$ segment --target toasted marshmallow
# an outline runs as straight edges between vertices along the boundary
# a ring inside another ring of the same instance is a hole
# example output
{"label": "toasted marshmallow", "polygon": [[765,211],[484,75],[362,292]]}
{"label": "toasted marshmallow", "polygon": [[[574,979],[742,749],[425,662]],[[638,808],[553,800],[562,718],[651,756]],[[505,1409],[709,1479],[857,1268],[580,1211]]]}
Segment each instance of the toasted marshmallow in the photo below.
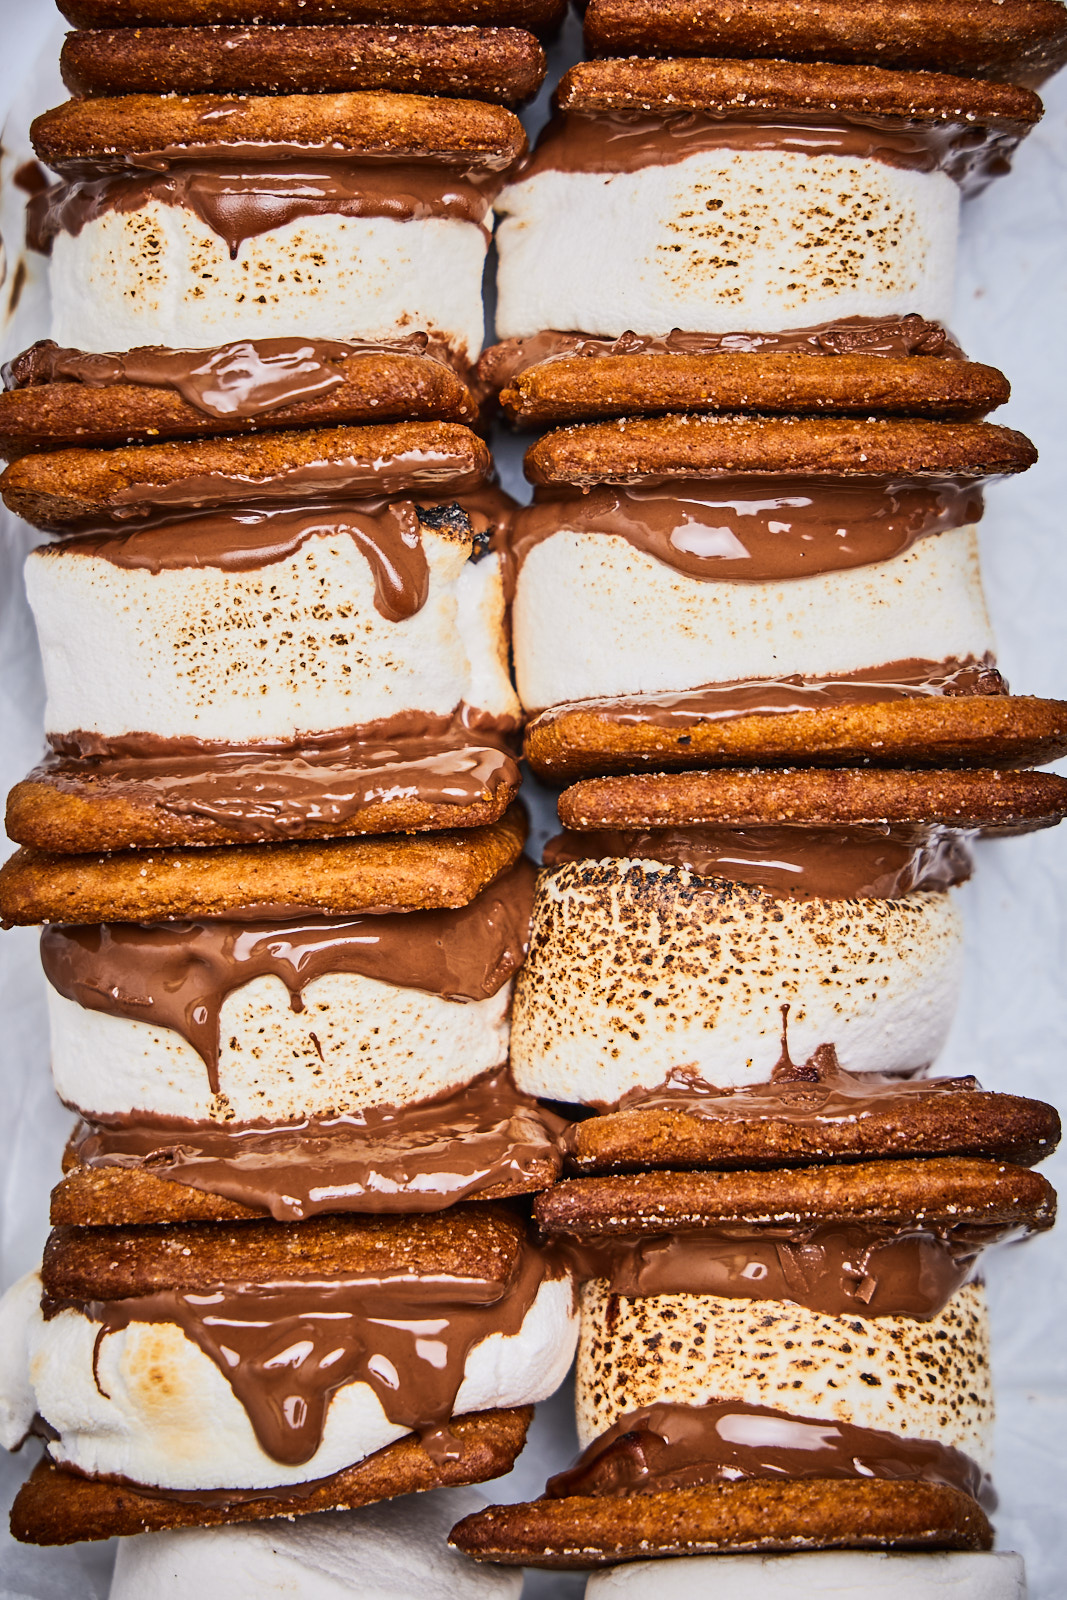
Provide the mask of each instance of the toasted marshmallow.
{"label": "toasted marshmallow", "polygon": [[295,335],[339,339],[385,339],[422,330],[470,360],[480,353],[483,335],[482,277],[488,239],[477,223],[438,216],[401,221],[382,217],[308,216],[249,238],[232,260],[226,241],[186,208],[150,200],[131,211],[109,210],[72,233],[60,231],[52,248],[52,337],[60,344],[105,353],[149,344],[202,349],[238,339]]}
{"label": "toasted marshmallow", "polygon": [[[104,1339],[93,1356],[100,1325],[76,1309],[65,1309],[46,1321],[39,1310],[40,1281],[22,1280],[0,1303],[0,1345],[13,1353],[0,1370],[0,1417],[5,1418],[5,1441],[18,1442],[38,1411],[58,1435],[49,1448],[54,1459],[86,1473],[120,1475],[136,1483],[172,1489],[255,1488],[298,1484],[333,1475],[408,1433],[407,1428],[389,1421],[372,1387],[359,1381],[348,1384],[330,1397],[321,1445],[308,1462],[292,1466],[274,1460],[260,1447],[247,1413],[217,1365],[172,1322],[134,1322]],[[454,1415],[533,1403],[550,1395],[564,1379],[573,1353],[577,1328],[570,1278],[545,1279],[515,1336],[491,1333],[469,1352]],[[25,1367],[13,1356],[25,1350]]]}
{"label": "toasted marshmallow", "polygon": [[456,1520],[485,1506],[484,1496],[462,1489],[414,1495],[348,1512],[218,1528],[169,1531],[121,1540],[108,1600],[187,1600],[194,1594],[201,1600],[353,1600],[426,1600],[517,1600],[523,1582],[521,1571],[473,1563],[448,1548],[447,1537]]}
{"label": "toasted marshmallow", "polygon": [[1026,1600],[1025,1568],[1021,1556],[1007,1552],[949,1552],[822,1551],[770,1556],[753,1555],[698,1557],[648,1562],[617,1567],[590,1575],[584,1594],[588,1600],[694,1600],[855,1600],[964,1600]]}
{"label": "toasted marshmallow", "polygon": [[44,721],[51,734],[82,730],[113,739],[131,733],[241,744],[351,728],[411,710],[448,716],[462,701],[499,716],[516,715],[519,706],[507,674],[503,592],[497,556],[471,562],[467,543],[423,527],[422,539],[429,570],[427,601],[415,614],[393,623],[374,607],[374,574],[354,540],[345,532],[315,534],[286,559],[249,570],[185,567],[153,573],[59,546],[40,547],[27,560],[26,581],[40,639],[48,697]]}
{"label": "toasted marshmallow", "polygon": [[690,689],[710,684],[798,675],[815,678],[845,674],[903,659],[982,659],[994,646],[983,592],[975,527],[967,526],[921,538],[902,554],[880,563],[789,580],[746,583],[695,579],[637,549],[621,536],[577,532],[564,527],[529,551],[518,578],[513,617],[516,678],[523,705],[538,710],[574,700]]}
{"label": "toasted marshmallow", "polygon": [[958,186],[943,173],[910,171],[878,161],[777,150],[716,150],[698,152],[679,162],[620,173],[542,171],[505,189],[499,200],[497,333],[502,338],[529,336],[545,329],[574,329],[614,338],[630,330],[664,336],[675,327],[696,332],[779,331],[843,317],[918,314],[943,322],[952,311],[959,200]]}
{"label": "toasted marshmallow", "polygon": [[993,1404],[989,1365],[987,1308],[982,1284],[965,1284],[934,1319],[834,1317],[788,1302],[683,1294],[629,1299],[610,1295],[605,1281],[597,1280],[583,1286],[576,1377],[577,1434],[584,1448],[625,1414],[658,1402],[697,1406],[719,1398],[775,1409],[799,1418],[832,1421],[941,1444],[961,1451],[986,1471],[990,1462]]}
{"label": "toasted marshmallow", "polygon": [[[950,891],[916,891],[896,900],[793,900],[653,862],[620,859],[567,864],[539,878],[529,958],[517,979],[511,1046],[515,1081],[528,1092],[568,1102],[612,1104],[634,1088],[654,1089],[677,1067],[691,1067],[710,1084],[731,1089],[768,1081],[782,1050],[782,1007],[787,1004],[791,1058],[806,1061],[821,1044],[834,1044],[841,1065],[850,1072],[909,1073],[932,1062],[948,1035],[961,981],[962,925]],[[704,881],[709,892],[692,893]]]}
{"label": "toasted marshmallow", "polygon": [[311,981],[302,992],[303,1009],[293,1011],[288,989],[277,976],[260,976],[229,994],[222,1004],[219,1025],[219,1094],[212,1094],[205,1062],[190,1043],[173,1029],[89,1010],[49,988],[53,1077],[60,1099],[86,1116],[106,1117],[138,1112],[196,1120],[277,1121],[347,1113],[377,1105],[403,1105],[461,1087],[507,1059],[510,982],[489,998],[464,1002],[348,972],[333,972]]}

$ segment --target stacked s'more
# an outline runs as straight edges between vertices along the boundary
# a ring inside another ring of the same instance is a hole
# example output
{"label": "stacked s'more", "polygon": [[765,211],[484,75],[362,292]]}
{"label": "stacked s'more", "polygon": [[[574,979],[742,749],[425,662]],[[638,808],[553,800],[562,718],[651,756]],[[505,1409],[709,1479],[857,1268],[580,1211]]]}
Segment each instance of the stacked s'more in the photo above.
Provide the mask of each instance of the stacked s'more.
{"label": "stacked s'more", "polygon": [[[511,422],[546,429],[525,456],[535,498],[515,519],[506,572],[529,764],[564,789],[536,893],[530,952],[517,984],[511,1049],[517,1085],[568,1113],[566,1178],[534,1202],[542,1234],[568,1250],[581,1287],[576,1406],[581,1455],[536,1501],[471,1514],[452,1531],[456,1547],[482,1560],[597,1569],[589,1596],[968,1594],[1011,1600],[1023,1591],[1019,1558],[992,1554],[989,1468],[992,1405],[982,1251],[1051,1226],[1056,1196],[1033,1167],[1056,1146],[1060,1124],[1052,1107],[928,1073],[945,1040],[961,981],[961,928],[954,889],[969,876],[974,838],[1050,826],[1067,812],[1067,781],[1033,770],[1067,751],[1067,704],[1011,694],[998,669],[981,582],[976,531],[986,485],[1027,469],[1035,455],[1025,437],[983,419],[1007,394],[1002,374],[968,361],[948,330],[960,197],[995,177],[1041,109],[1031,90],[1003,80],[1028,53],[1054,64],[1063,8],[1027,8],[1044,44],[1023,31],[997,45],[990,7],[909,8],[897,54],[880,54],[893,7],[701,6],[592,1],[586,38],[606,59],[577,65],[561,81],[557,116],[501,197],[499,342],[479,365]],[[978,18],[948,39],[949,19],[964,9]]]}
{"label": "stacked s'more", "polygon": [[545,60],[534,35],[501,22],[552,23],[555,4],[371,7],[75,6],[63,66],[78,97],[36,121],[36,152],[57,178],[34,202],[36,239],[51,248],[56,336],[16,360],[1,404],[6,503],[45,536],[26,572],[47,679],[48,757],[10,795],[9,832],[20,846],[0,878],[4,921],[42,925],[56,1088],[80,1120],[67,1150],[42,1269],[11,1290],[2,1312],[4,1442],[38,1432],[48,1444],[12,1512],[16,1537],[44,1544],[300,1515],[498,1476],[522,1448],[533,1405],[566,1374],[577,1335],[571,1272],[559,1252],[532,1239],[523,1208],[507,1201],[550,1185],[560,1168],[556,1121],[514,1086],[507,1067],[512,979],[528,944],[534,881],[517,794],[520,706],[510,682],[499,540],[511,512],[479,435],[470,370],[481,349],[488,208],[526,141],[512,110],[540,82]]}

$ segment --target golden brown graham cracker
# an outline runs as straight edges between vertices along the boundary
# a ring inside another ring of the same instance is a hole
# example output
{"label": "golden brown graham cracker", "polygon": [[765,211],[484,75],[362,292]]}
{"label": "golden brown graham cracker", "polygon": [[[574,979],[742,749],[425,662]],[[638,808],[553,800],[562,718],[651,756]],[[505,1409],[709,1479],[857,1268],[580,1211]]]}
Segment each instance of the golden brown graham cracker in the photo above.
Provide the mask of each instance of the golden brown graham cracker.
{"label": "golden brown graham cracker", "polygon": [[869,63],[897,70],[934,70],[962,76],[976,75],[1018,83],[1037,83],[1057,69],[1067,55],[1067,16],[1058,0],[819,0],[736,0],[728,7],[707,5],[700,0],[591,0],[585,16],[585,36],[589,54],[607,56],[691,55],[714,57],[765,57],[846,63]]}
{"label": "golden brown graham cracker", "polygon": [[288,27],[121,28],[78,32],[67,36],[60,58],[63,81],[74,96],[220,92],[229,93],[343,92],[378,89],[421,94],[440,94],[515,105],[537,92],[545,74],[545,54],[533,35],[517,29],[336,25],[301,27],[298,34]]}
{"label": "golden brown graham cracker", "polygon": [[933,73],[893,72],[874,66],[751,60],[687,59],[656,60],[630,59],[579,63],[563,76],[557,93],[559,110],[596,113],[637,109],[671,115],[697,110],[723,114],[740,110],[797,113],[831,109],[839,117],[879,115],[934,122],[958,122],[1019,132],[1037,123],[1043,114],[1042,102],[1032,91],[1016,86]]}
{"label": "golden brown graham cracker", "polygon": [[993,1533],[987,1518],[975,1501],[957,1489],[919,1482],[875,1480],[754,1480],[619,1497],[574,1497],[489,1507],[462,1520],[452,1531],[450,1542],[473,1559],[548,1568],[586,1568],[660,1556],[816,1549],[909,1549],[984,1550],[992,1547]]}
{"label": "golden brown graham cracker", "polygon": [[328,146],[332,158],[345,154],[353,158],[426,158],[503,172],[526,150],[526,138],[519,120],[508,109],[478,101],[368,91],[351,93],[248,96],[236,100],[215,95],[161,97],[142,95],[70,101],[37,117],[31,127],[31,140],[39,160],[59,170],[72,161],[114,161],[124,156],[181,147],[225,155],[234,144]]}
{"label": "golden brown graham cracker", "polygon": [[526,835],[526,817],[516,804],[496,824],[483,828],[425,835],[363,837],[358,839],[161,851],[131,851],[91,856],[59,856],[21,848],[0,869],[0,917],[4,926],[46,923],[147,922],[200,917],[223,917],[250,910],[269,915],[343,915],[380,909],[431,909],[464,906],[519,858]]}
{"label": "golden brown graham cracker", "polygon": [[1026,771],[906,771],[795,769],[779,771],[725,771],[648,774],[590,779],[565,791],[559,800],[559,816],[565,827],[577,830],[683,828],[689,826],[759,827],[792,824],[819,826],[901,824],[932,824],[992,831],[1026,831],[1056,824],[1067,815],[1067,777]]}
{"label": "golden brown graham cracker", "polygon": [[135,1535],[164,1529],[215,1526],[351,1508],[434,1488],[483,1482],[508,1472],[523,1447],[534,1409],[530,1406],[470,1414],[450,1420],[448,1433],[460,1446],[458,1458],[438,1463],[411,1434],[328,1478],[295,1491],[243,1492],[228,1503],[215,1493],[200,1502],[190,1496],[170,1498],[157,1489],[140,1493],[135,1486],[83,1478],[42,1459],[17,1495],[11,1513],[11,1533],[22,1543],[57,1545]]}
{"label": "golden brown graham cracker", "polygon": [[898,414],[937,420],[979,418],[1008,400],[1008,380],[994,368],[975,363],[921,356],[899,358],[848,353],[831,358],[785,353],[650,354],[561,357],[539,363],[517,374],[498,396],[507,420],[517,426],[539,427],[611,417],[688,412],[855,415]]}
{"label": "golden brown graham cracker", "polygon": [[526,476],[535,484],[591,484],[647,476],[704,476],[716,473],[774,473],[878,476],[936,474],[980,477],[1024,472],[1038,456],[1031,442],[1020,432],[985,422],[945,423],[925,420],[671,415],[659,417],[638,417],[567,427],[541,437],[525,454]]}
{"label": "golden brown graham cracker", "polygon": [[566,0],[64,0],[58,9],[77,28],[171,25],[194,26],[227,24],[290,25],[373,23],[514,26],[539,32],[556,28],[566,9]]}
{"label": "golden brown graham cracker", "polygon": [[831,767],[914,767],[993,766],[1001,769],[1049,763],[1067,754],[1067,702],[1017,696],[925,696],[870,704],[682,723],[671,729],[652,723],[622,723],[594,702],[547,711],[527,725],[524,753],[538,778],[559,785],[597,774],[723,766],[813,765]]}
{"label": "golden brown graham cracker", "polygon": [[989,1092],[945,1089],[929,1095],[904,1094],[852,1117],[799,1121],[771,1114],[747,1118],[701,1117],[699,1112],[664,1105],[640,1107],[593,1116],[571,1127],[567,1164],[580,1174],[633,1172],[652,1168],[672,1170],[799,1165],[811,1163],[926,1157],[981,1156],[1028,1166],[1044,1160],[1060,1142],[1060,1118],[1052,1106],[1020,1097]]}
{"label": "golden brown graham cracker", "polygon": [[0,392],[0,458],[9,460],[34,451],[76,446],[115,447],[139,441],[197,438],[281,430],[435,419],[469,423],[478,421],[479,405],[464,379],[446,363],[429,356],[384,350],[353,353],[331,363],[341,381],[333,388],[248,417],[210,415],[187,401],[176,389],[129,383],[96,386],[72,381],[38,382],[32,381],[33,350],[14,360],[15,377],[27,373],[25,385]]}
{"label": "golden brown graham cracker", "polygon": [[936,1226],[992,1225],[1042,1231],[1054,1226],[1056,1210],[1056,1192],[1040,1174],[1016,1165],[962,1157],[935,1157],[923,1160],[886,1160],[864,1163],[774,1169],[682,1172],[661,1171],[567,1179],[536,1198],[534,1216],[545,1234],[595,1238],[740,1225],[815,1225],[832,1222],[905,1224],[914,1221]]}
{"label": "golden brown graham cracker", "polygon": [[[448,490],[441,477],[483,479],[492,467],[485,442],[463,424],[425,420],[359,428],[344,427],[126,446],[111,451],[72,449],[25,456],[9,464],[0,478],[0,491],[8,508],[34,525],[56,530],[116,511],[128,515],[138,507],[153,508],[153,493],[207,477],[234,482],[251,498],[258,483],[322,467],[326,470],[322,492],[329,493],[328,468],[337,463],[367,479],[370,495],[377,463],[395,460],[402,469],[397,481],[440,494]],[[305,478],[294,485],[294,494],[313,495],[316,486]],[[419,463],[422,454],[432,457],[429,472]],[[410,456],[410,471],[403,471],[404,456]]]}

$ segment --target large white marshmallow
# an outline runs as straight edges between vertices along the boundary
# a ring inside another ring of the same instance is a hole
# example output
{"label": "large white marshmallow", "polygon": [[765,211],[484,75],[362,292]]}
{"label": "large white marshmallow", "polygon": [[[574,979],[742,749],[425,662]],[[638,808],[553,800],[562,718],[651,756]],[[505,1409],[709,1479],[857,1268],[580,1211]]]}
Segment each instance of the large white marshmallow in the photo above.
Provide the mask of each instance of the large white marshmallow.
{"label": "large white marshmallow", "polygon": [[225,241],[188,209],[151,200],[131,212],[108,211],[73,234],[60,232],[52,245],[52,337],[60,344],[103,353],[146,345],[205,348],[236,340],[294,335],[332,339],[384,339],[423,330],[471,360],[480,352],[483,336],[482,276],[488,241],[478,224],[452,218],[398,219],[331,215],[301,218],[243,241],[235,261]]}
{"label": "large white marshmallow", "polygon": [[681,162],[616,174],[546,171],[506,188],[499,199],[497,337],[524,337],[546,329],[573,329],[613,338],[629,330],[663,336],[675,328],[698,332],[779,331],[845,317],[881,317],[915,312],[942,322],[952,313],[959,196],[956,184],[943,173],[909,171],[873,160],[792,152],[719,149],[695,153]]}
{"label": "large white marshmallow", "polygon": [[447,1547],[448,1533],[457,1520],[485,1507],[485,1497],[464,1488],[400,1498],[351,1512],[330,1513],[256,1524],[165,1532],[120,1540],[109,1600],[271,1600],[455,1600],[517,1600],[523,1583],[521,1571],[472,1562]]}
{"label": "large white marshmallow", "polygon": [[564,528],[530,550],[519,575],[513,614],[516,679],[523,704],[534,711],[569,701],[689,689],[707,684],[799,674],[817,679],[907,659],[982,658],[994,645],[982,587],[976,530],[971,526],[921,538],[905,553],[876,564],[767,583],[705,580],[690,577],[632,546],[622,536],[580,533]]}
{"label": "large white marshmallow", "polygon": [[[247,1413],[216,1364],[173,1323],[135,1323],[102,1339],[94,1368],[94,1348],[100,1325],[75,1309],[65,1309],[46,1322],[32,1288],[23,1279],[0,1303],[0,1345],[26,1352],[27,1366],[21,1372],[15,1360],[0,1367],[0,1418],[5,1418],[5,1444],[24,1435],[36,1410],[59,1434],[49,1448],[54,1459],[88,1473],[120,1475],[136,1483],[176,1489],[253,1488],[299,1484],[337,1473],[405,1435],[410,1430],[389,1421],[373,1389],[357,1381],[337,1391],[329,1402],[322,1442],[312,1459],[300,1466],[275,1462],[259,1445]],[[533,1403],[553,1393],[567,1373],[578,1332],[571,1281],[566,1278],[545,1280],[516,1335],[491,1334],[471,1349],[454,1409],[455,1415]]]}
{"label": "large white marshmallow", "polygon": [[48,989],[53,1077],[60,1099],[86,1116],[106,1117],[136,1112],[198,1120],[277,1121],[342,1114],[377,1105],[402,1105],[460,1087],[507,1060],[510,982],[488,999],[465,1002],[355,974],[336,972],[314,979],[303,992],[303,1010],[293,1012],[288,989],[277,976],[262,975],[227,995],[220,1012],[219,1095],[212,1096],[206,1064],[190,1043],[175,1030],[90,1010]]}
{"label": "large white marshmallow", "polygon": [[[576,1103],[613,1103],[634,1088],[656,1088],[676,1067],[692,1067],[708,1082],[728,1089],[767,1081],[782,1052],[782,1005],[788,1005],[789,1053],[794,1061],[808,1060],[820,1044],[834,1044],[841,1064],[851,1072],[911,1072],[930,1063],[943,1045],[955,1010],[961,976],[963,926],[950,892],[917,891],[896,900],[790,900],[650,861],[575,862],[540,875],[529,956],[517,979],[510,1047],[517,1085],[530,1093]],[[707,890],[694,897],[689,888],[704,881]]]}
{"label": "large white marshmallow", "polygon": [[720,1555],[634,1563],[589,1575],[584,1600],[905,1600],[1026,1600],[1026,1579],[1022,1557],[1010,1552],[944,1552],[822,1551],[769,1556],[751,1555]]}
{"label": "large white marshmallow", "polygon": [[448,715],[463,701],[502,717],[517,714],[518,704],[507,673],[503,593],[497,556],[470,562],[467,543],[422,528],[430,591],[419,612],[392,623],[374,607],[374,581],[369,563],[348,533],[328,531],[309,538],[290,558],[244,572],[211,567],[168,570],[127,569],[67,547],[44,546],[30,554],[25,580],[40,640],[48,698],[44,721],[49,732],[91,731],[112,738],[131,732],[237,743],[293,739],[298,735],[348,728],[412,710]]}
{"label": "large white marshmallow", "polygon": [[720,1398],[778,1410],[800,1418],[832,1421],[938,1443],[962,1451],[986,1471],[990,1463],[993,1408],[985,1292],[980,1282],[964,1285],[934,1319],[835,1317],[789,1302],[684,1294],[629,1299],[610,1294],[603,1280],[583,1284],[576,1375],[577,1432],[583,1449],[622,1416],[658,1401],[693,1406]]}

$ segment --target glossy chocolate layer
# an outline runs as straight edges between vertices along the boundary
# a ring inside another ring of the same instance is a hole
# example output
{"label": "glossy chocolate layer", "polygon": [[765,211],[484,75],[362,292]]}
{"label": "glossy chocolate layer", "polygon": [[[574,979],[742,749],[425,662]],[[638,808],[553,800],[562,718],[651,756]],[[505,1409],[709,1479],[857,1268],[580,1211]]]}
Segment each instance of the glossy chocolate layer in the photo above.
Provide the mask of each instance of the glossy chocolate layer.
{"label": "glossy chocolate layer", "polygon": [[41,933],[41,957],[47,979],[59,993],[87,1009],[172,1029],[181,1035],[204,1060],[212,1093],[218,1094],[219,1027],[222,1004],[231,993],[260,976],[276,976],[288,989],[293,1011],[302,1011],[305,987],[327,973],[350,973],[456,1000],[483,1000],[497,993],[522,963],[528,946],[535,871],[526,858],[462,909],[406,912],[345,918],[308,917],[290,921],[233,921],[222,919],[154,924],[51,925]]}
{"label": "glossy chocolate layer", "polygon": [[903,553],[918,539],[979,521],[984,507],[980,480],[943,477],[908,479],[725,475],[715,479],[646,479],[628,484],[601,484],[583,493],[568,486],[536,488],[532,505],[517,514],[511,548],[514,581],[532,549],[562,530],[618,537],[680,573],[703,581],[772,582],[883,562]]}
{"label": "glossy chocolate layer", "polygon": [[301,338],[242,340],[212,349],[176,349],[144,347],[121,353],[95,354],[42,341],[6,365],[2,372],[8,390],[63,382],[104,389],[122,384],[176,390],[189,405],[206,415],[222,419],[251,419],[279,408],[329,392],[346,382],[339,366],[350,357],[388,354],[441,360],[444,356],[443,347],[431,347],[427,334],[421,333],[397,340],[344,342]]}
{"label": "glossy chocolate layer", "polygon": [[410,712],[382,722],[286,745],[271,744],[237,747],[192,739],[170,740],[144,734],[110,742],[78,731],[49,738],[55,752],[31,772],[27,781],[41,781],[62,792],[84,795],[89,789],[97,800],[123,801],[173,816],[208,820],[255,840],[298,838],[320,825],[341,825],[383,801],[418,801],[433,805],[468,806],[520,782],[519,766],[506,745],[516,726],[511,719],[492,719],[462,704],[450,718]]}
{"label": "glossy chocolate layer", "polygon": [[647,724],[668,729],[753,716],[770,716],[926,697],[1004,696],[1009,693],[1008,684],[989,658],[935,661],[916,659],[900,660],[833,678],[813,679],[796,674],[777,679],[752,679],[705,685],[689,690],[642,695],[623,699],[597,699],[551,708],[545,715],[549,718],[580,706],[622,726]]}
{"label": "glossy chocolate layer", "polygon": [[627,332],[614,340],[575,332],[547,331],[523,338],[512,338],[489,348],[479,362],[479,375],[494,389],[502,388],[532,366],[573,358],[598,359],[646,354],[690,356],[748,354],[821,356],[857,355],[901,359],[918,355],[963,360],[963,351],[941,325],[914,315],[879,318],[846,318],[808,328],[775,333],[741,332],[727,334],[695,333],[676,329],[664,337]]}
{"label": "glossy chocolate layer", "polygon": [[249,240],[302,218],[315,216],[386,217],[401,221],[448,218],[479,225],[488,240],[485,216],[502,182],[499,174],[452,168],[438,162],[331,159],[327,148],[241,145],[228,160],[215,148],[198,156],[193,148],[107,165],[85,162],[67,167],[63,179],[32,199],[27,209],[30,247],[46,251],[59,231],[77,235],[85,226],[110,212],[130,213],[154,202],[187,209],[225,243],[233,260]]}
{"label": "glossy chocolate layer", "polygon": [[[369,1384],[391,1422],[421,1434],[423,1444],[438,1461],[452,1458],[456,1448],[447,1431],[470,1350],[493,1333],[517,1334],[545,1278],[560,1271],[543,1251],[525,1245],[507,1281],[447,1276],[220,1284],[214,1293],[163,1291],[133,1299],[89,1302],[75,1307],[100,1324],[93,1356],[95,1370],[103,1340],[133,1323],[173,1323],[216,1364],[247,1413],[261,1448],[274,1460],[292,1466],[310,1461],[320,1447],[330,1402],[336,1391],[356,1381]],[[65,1308],[46,1304],[46,1314]]]}
{"label": "glossy chocolate layer", "polygon": [[717,1400],[694,1406],[659,1403],[625,1415],[588,1447],[570,1469],[548,1480],[546,1496],[615,1496],[755,1478],[821,1479],[868,1478],[917,1481],[949,1485],[989,1504],[989,1483],[975,1462],[956,1449],[930,1440],[911,1439],[846,1423],[799,1418],[790,1413],[730,1400]]}
{"label": "glossy chocolate layer", "polygon": [[1007,170],[1021,130],[1001,130],[959,121],[931,121],[885,116],[836,115],[831,109],[784,113],[737,108],[724,115],[693,111],[667,117],[640,111],[570,112],[554,117],[521,167],[518,180],[546,171],[581,172],[612,174],[677,163],[700,152],[719,149],[746,151],[790,151],[811,157],[828,156],[861,161],[868,160],[918,172],[944,171],[969,192]]}
{"label": "glossy chocolate layer", "polygon": [[352,1211],[372,1214],[440,1211],[498,1185],[524,1186],[534,1177],[544,1187],[561,1168],[558,1137],[564,1123],[516,1089],[505,1067],[450,1093],[400,1107],[376,1107],[334,1118],[306,1118],[296,1123],[206,1123],[138,1114],[81,1124],[72,1140],[71,1153],[82,1166],[129,1168],[266,1211],[278,1221],[300,1221],[320,1214]]}
{"label": "glossy chocolate layer", "polygon": [[573,861],[652,860],[693,873],[699,879],[725,879],[761,888],[773,895],[851,900],[861,898],[894,899],[919,890],[944,890],[969,878],[972,862],[962,835],[937,826],[897,825],[883,827],[813,828],[794,825],[762,828],[668,828],[642,832],[604,829],[585,831],[566,830],[548,842],[544,854],[545,866],[554,867]]}

